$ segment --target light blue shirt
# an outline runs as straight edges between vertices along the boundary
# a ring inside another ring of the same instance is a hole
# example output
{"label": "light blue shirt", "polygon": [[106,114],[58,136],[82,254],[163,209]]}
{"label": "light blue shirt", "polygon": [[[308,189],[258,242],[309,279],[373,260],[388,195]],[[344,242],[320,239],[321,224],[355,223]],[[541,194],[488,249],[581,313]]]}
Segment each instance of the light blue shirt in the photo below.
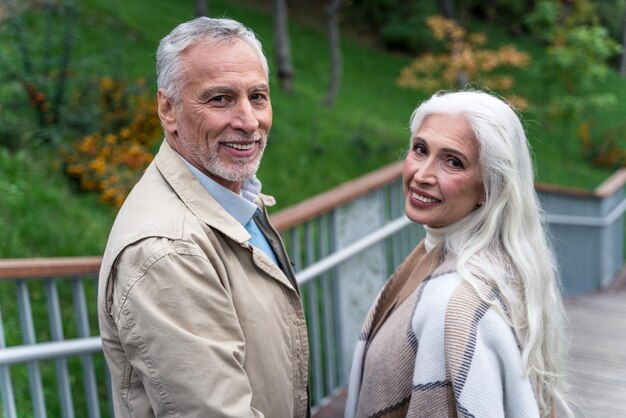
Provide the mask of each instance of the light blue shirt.
{"label": "light blue shirt", "polygon": [[242,182],[241,193],[237,194],[226,188],[215,181],[202,172],[178,154],[181,159],[204,187],[218,203],[250,233],[251,237],[250,243],[264,252],[278,265],[277,259],[266,238],[255,223],[253,219],[254,214],[261,209],[256,205],[256,200],[261,190],[261,183],[255,176]]}

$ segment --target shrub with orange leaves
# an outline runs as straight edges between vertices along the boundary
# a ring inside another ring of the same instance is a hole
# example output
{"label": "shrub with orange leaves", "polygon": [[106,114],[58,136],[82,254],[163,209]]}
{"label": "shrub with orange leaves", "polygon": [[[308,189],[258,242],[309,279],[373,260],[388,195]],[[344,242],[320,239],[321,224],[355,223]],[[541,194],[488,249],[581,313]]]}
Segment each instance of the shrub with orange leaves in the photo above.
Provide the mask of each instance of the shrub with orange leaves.
{"label": "shrub with orange leaves", "polygon": [[64,153],[67,174],[78,181],[79,187],[84,190],[98,192],[103,201],[115,207],[119,207],[142,172],[153,159],[153,154],[150,148],[160,136],[161,129],[156,110],[156,100],[149,98],[142,78],[132,85],[127,82],[113,80],[105,76],[99,83],[99,100],[101,127],[96,131],[77,140],[68,151]]}
{"label": "shrub with orange leaves", "polygon": [[626,167],[626,129],[626,123],[606,129],[603,133],[599,131],[594,123],[586,121],[580,124],[577,131],[578,137],[581,142],[583,155],[594,165],[607,168],[614,169]]}
{"label": "shrub with orange leaves", "polygon": [[[432,92],[439,89],[450,88],[459,88],[471,83],[505,94],[509,93],[513,87],[515,81],[511,75],[494,75],[493,72],[504,67],[526,68],[530,62],[530,56],[511,45],[504,46],[496,50],[484,49],[488,37],[482,33],[470,33],[454,21],[440,16],[432,16],[426,19],[426,23],[436,40],[444,42],[448,53],[438,54],[426,53],[412,61],[407,67],[403,68],[396,82],[399,86],[422,91]],[[524,109],[528,106],[525,99],[518,96],[508,95],[507,99],[513,105],[520,109]]]}

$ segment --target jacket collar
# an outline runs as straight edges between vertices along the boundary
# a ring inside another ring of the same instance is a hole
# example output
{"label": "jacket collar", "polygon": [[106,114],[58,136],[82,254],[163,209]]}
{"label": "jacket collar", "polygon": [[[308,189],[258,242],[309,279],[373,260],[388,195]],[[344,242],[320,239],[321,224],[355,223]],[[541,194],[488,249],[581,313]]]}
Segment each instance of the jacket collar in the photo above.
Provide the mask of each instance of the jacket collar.
{"label": "jacket collar", "polygon": [[[217,230],[240,244],[250,239],[250,235],[243,226],[224,209],[209,193],[168,143],[164,140],[155,158],[156,167],[175,192],[192,213],[212,228]],[[260,194],[256,202],[261,208],[275,204],[273,198]]]}

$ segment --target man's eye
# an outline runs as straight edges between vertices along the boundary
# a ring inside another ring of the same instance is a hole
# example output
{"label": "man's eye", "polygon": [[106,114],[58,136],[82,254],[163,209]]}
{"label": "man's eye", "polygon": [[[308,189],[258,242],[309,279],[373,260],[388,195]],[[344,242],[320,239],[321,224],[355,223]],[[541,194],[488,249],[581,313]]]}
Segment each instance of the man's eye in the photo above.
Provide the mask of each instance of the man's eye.
{"label": "man's eye", "polygon": [[253,101],[262,101],[266,100],[266,96],[263,94],[259,93],[255,93],[250,96],[250,100]]}
{"label": "man's eye", "polygon": [[413,147],[413,151],[417,153],[417,154],[424,155],[427,153],[426,147],[422,144],[415,144]]}
{"label": "man's eye", "polygon": [[226,102],[227,99],[226,96],[221,95],[219,96],[215,96],[210,98],[209,101],[211,103],[222,103]]}

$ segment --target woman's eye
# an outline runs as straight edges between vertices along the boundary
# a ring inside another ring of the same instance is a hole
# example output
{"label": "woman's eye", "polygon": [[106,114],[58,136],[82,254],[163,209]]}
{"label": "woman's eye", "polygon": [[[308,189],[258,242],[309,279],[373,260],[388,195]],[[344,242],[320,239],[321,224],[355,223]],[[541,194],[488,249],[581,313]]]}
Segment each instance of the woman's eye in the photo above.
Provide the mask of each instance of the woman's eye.
{"label": "woman's eye", "polygon": [[461,161],[455,158],[448,158],[450,159],[446,160],[446,164],[451,168],[458,169],[463,169],[464,167]]}

